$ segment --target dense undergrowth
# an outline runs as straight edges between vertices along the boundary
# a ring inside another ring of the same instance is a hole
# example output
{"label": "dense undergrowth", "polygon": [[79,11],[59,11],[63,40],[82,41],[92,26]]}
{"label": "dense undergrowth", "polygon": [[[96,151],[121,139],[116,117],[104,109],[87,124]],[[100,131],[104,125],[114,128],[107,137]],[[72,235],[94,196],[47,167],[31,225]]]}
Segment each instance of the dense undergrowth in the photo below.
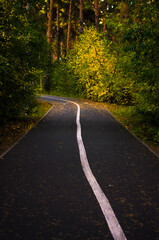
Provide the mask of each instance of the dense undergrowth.
{"label": "dense undergrowth", "polygon": [[[158,59],[157,60],[158,52],[154,52],[153,46],[158,51],[156,46],[149,45],[149,41],[152,40],[150,35],[148,42],[147,36],[142,40],[145,45],[144,49],[138,45],[138,42],[125,39],[120,40],[120,47],[117,42],[109,41],[104,35],[99,33],[92,27],[85,30],[84,34],[80,36],[74,47],[63,61],[55,61],[53,64],[53,74],[51,84],[51,90],[58,95],[77,96],[95,101],[106,102],[112,104],[116,104],[119,106],[126,106],[129,114],[129,119],[133,119],[130,125],[134,124],[137,134],[140,136],[144,134],[146,138],[159,144],[159,78],[157,73]],[[136,33],[133,33],[129,38],[134,38]],[[130,49],[135,44],[135,50]],[[156,35],[158,34],[157,30],[158,28],[156,25]],[[150,58],[154,53],[153,60]],[[140,28],[135,30],[139,32]]]}
{"label": "dense undergrowth", "polygon": [[40,80],[46,73],[47,51],[47,43],[45,33],[45,17],[39,12],[35,12],[43,6],[43,1],[39,2],[36,11],[32,11],[28,14],[25,7],[25,2],[16,0],[10,1],[0,0],[0,19],[1,23],[0,30],[0,124],[4,124],[14,118],[20,118],[23,116],[24,112],[31,113],[35,106],[35,96],[37,87],[39,86]]}

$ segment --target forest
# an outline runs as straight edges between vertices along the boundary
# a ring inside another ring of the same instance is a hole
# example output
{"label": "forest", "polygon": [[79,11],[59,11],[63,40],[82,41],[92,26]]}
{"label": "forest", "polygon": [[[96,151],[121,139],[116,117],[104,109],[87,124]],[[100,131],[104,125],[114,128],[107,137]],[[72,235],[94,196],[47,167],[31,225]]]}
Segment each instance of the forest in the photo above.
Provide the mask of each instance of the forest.
{"label": "forest", "polygon": [[145,131],[149,131],[150,138],[157,143],[159,143],[159,46],[158,42],[159,36],[159,4],[157,0],[74,0],[0,0],[0,22],[1,20],[0,43],[0,118],[1,124],[14,118],[19,118],[32,112],[36,104],[36,95],[44,93],[65,96],[72,96],[106,103],[133,107],[132,118],[138,115],[138,124],[144,126],[148,126]]}

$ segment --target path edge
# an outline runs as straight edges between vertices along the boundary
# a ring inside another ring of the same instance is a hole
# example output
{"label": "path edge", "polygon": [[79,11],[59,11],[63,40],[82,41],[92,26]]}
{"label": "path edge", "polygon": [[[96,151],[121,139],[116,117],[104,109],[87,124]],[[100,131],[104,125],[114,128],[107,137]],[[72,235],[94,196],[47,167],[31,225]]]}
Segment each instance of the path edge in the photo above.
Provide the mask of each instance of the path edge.
{"label": "path edge", "polygon": [[34,125],[23,135],[10,147],[3,153],[0,155],[0,159],[4,159],[2,158],[10,151],[18,144],[19,144],[20,141],[34,128],[43,120],[48,113],[52,110],[53,106],[53,104],[49,103],[51,106],[49,110],[40,118],[42,119],[39,119],[35,125]]}
{"label": "path edge", "polygon": [[134,137],[141,143],[143,144],[141,145],[143,145],[152,153],[157,157],[159,158],[159,154],[156,152],[149,146],[145,143],[138,137],[133,133],[125,126],[116,118],[118,117],[115,117],[111,111],[105,106],[106,109],[109,114],[121,125],[123,126],[121,127],[123,127]]}

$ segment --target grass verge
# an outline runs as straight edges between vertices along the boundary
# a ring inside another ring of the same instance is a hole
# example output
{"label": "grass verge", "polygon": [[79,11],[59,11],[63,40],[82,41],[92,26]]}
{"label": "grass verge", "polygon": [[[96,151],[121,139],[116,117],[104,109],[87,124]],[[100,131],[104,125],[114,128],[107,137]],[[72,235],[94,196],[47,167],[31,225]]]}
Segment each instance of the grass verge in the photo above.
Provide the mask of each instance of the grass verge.
{"label": "grass verge", "polygon": [[46,112],[50,109],[51,105],[45,102],[38,100],[35,108],[31,115],[24,118],[13,120],[6,123],[2,126],[0,126],[0,155],[2,154],[9,148],[21,137],[30,129],[43,117]]}
{"label": "grass verge", "polygon": [[127,128],[135,135],[138,137],[152,149],[158,154],[159,154],[159,128],[156,127],[151,125],[150,123],[143,121],[142,116],[141,114],[137,113],[134,107],[130,106],[120,106],[113,104],[106,104],[107,107],[110,112]]}

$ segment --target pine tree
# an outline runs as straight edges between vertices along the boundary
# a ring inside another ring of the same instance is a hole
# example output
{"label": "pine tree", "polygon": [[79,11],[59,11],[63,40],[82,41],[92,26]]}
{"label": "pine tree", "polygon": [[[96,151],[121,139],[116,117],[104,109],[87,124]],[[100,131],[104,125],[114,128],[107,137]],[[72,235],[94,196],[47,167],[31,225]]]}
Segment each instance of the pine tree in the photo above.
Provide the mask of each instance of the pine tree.
{"label": "pine tree", "polygon": [[83,33],[83,16],[84,4],[84,0],[80,0],[80,31],[79,29],[80,34]]}
{"label": "pine tree", "polygon": [[67,51],[69,51],[70,47],[70,43],[71,29],[71,24],[72,10],[72,0],[70,0],[69,9],[68,24],[67,40]]}
{"label": "pine tree", "polygon": [[95,23],[97,31],[98,30],[99,26],[99,0],[95,0],[94,3],[95,19]]}

